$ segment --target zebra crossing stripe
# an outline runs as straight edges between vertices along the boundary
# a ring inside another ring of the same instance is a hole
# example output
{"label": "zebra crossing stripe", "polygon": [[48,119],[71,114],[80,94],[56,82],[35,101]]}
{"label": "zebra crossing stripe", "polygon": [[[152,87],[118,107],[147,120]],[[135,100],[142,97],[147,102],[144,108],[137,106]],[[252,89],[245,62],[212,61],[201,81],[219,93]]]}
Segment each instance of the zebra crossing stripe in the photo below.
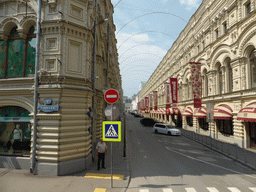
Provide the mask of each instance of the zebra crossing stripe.
{"label": "zebra crossing stripe", "polygon": [[234,187],[228,187],[229,190],[233,192],[241,192],[241,191]]}
{"label": "zebra crossing stripe", "polygon": [[172,189],[168,188],[164,189],[163,188],[163,192],[173,192]]}
{"label": "zebra crossing stripe", "polygon": [[256,192],[256,187],[250,187],[248,188],[254,192]]}
{"label": "zebra crossing stripe", "polygon": [[184,189],[188,192],[195,192],[197,191],[193,188],[186,188]]}
{"label": "zebra crossing stripe", "polygon": [[144,189],[140,190],[140,192],[149,192],[149,190],[147,189]]}
{"label": "zebra crossing stripe", "polygon": [[210,192],[220,192],[214,187],[207,187],[207,190]]}

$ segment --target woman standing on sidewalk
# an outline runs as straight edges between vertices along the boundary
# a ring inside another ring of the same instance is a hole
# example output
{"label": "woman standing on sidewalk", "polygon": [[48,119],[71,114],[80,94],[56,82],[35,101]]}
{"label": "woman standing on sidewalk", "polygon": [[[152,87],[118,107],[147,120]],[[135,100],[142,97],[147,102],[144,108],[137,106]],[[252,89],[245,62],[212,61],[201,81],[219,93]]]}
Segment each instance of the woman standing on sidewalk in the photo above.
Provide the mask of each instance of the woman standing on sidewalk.
{"label": "woman standing on sidewalk", "polygon": [[98,158],[98,165],[97,163],[98,167],[97,170],[101,169],[100,168],[100,162],[102,159],[102,168],[105,169],[106,169],[105,166],[105,155],[107,155],[107,146],[105,142],[104,143],[102,138],[100,138],[100,142],[97,143],[96,150],[96,155]]}

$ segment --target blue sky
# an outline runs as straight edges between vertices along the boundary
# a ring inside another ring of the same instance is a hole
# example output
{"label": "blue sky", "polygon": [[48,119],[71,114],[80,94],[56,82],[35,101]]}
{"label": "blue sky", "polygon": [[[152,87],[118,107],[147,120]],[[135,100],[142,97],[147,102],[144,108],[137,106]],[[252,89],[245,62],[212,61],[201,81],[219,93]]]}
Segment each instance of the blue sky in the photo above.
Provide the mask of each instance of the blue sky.
{"label": "blue sky", "polygon": [[110,0],[114,6],[114,22],[116,26],[116,35],[119,58],[120,69],[122,78],[122,84],[124,95],[130,97],[139,92],[139,85],[141,81],[147,81],[172,45],[186,25],[190,18],[201,4],[202,0],[120,0]]}

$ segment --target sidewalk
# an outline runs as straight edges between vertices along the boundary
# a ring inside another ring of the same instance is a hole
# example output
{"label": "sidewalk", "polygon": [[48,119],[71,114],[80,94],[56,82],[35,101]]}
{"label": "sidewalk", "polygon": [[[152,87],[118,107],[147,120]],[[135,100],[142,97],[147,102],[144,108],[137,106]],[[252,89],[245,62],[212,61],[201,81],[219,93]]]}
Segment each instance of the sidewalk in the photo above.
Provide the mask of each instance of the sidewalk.
{"label": "sidewalk", "polygon": [[95,192],[103,191],[110,192],[123,192],[128,185],[130,177],[129,159],[127,153],[125,158],[123,155],[123,135],[122,137],[122,142],[113,142],[113,175],[123,175],[124,179],[122,180],[113,180],[113,188],[111,188],[111,179],[87,178],[83,177],[87,174],[92,173],[100,175],[101,174],[111,174],[111,146],[110,142],[106,142],[108,148],[108,152],[105,161],[105,165],[106,169],[101,169],[97,172],[97,157],[91,167],[91,168],[82,172],[64,176],[40,176],[31,174],[28,170],[9,169],[5,168],[0,168],[0,192],[15,192],[13,191],[22,192]]}

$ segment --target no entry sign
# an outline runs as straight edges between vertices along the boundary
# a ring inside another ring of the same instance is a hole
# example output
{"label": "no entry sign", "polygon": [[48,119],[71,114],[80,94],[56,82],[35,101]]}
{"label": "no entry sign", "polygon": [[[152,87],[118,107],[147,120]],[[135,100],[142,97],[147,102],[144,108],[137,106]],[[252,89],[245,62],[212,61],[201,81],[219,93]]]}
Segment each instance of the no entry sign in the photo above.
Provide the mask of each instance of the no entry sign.
{"label": "no entry sign", "polygon": [[118,92],[114,89],[108,89],[105,93],[104,97],[106,102],[110,103],[111,104],[117,102],[117,101],[119,97],[119,96]]}

